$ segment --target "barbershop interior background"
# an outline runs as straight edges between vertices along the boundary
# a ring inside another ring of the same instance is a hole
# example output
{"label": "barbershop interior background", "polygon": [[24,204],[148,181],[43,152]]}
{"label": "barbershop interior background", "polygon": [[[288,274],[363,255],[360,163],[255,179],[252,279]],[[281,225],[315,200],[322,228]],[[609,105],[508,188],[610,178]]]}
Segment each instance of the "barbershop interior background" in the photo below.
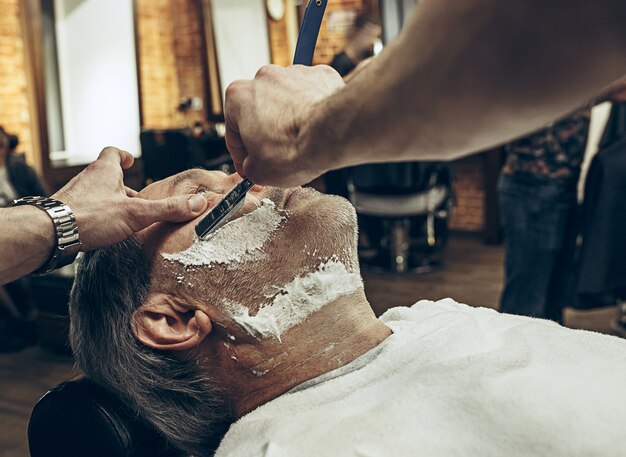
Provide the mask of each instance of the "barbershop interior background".
{"label": "barbershop interior background", "polygon": [[[124,178],[128,186],[136,189],[186,169],[196,167],[234,172],[224,140],[223,92],[231,81],[251,78],[263,64],[290,65],[305,2],[287,0],[0,0],[0,123],[8,138],[0,156],[0,204],[32,192],[33,184],[52,194],[97,157],[103,146],[114,145],[132,152],[137,159]],[[377,315],[394,306],[410,305],[420,298],[433,299],[448,297],[470,305],[499,309],[503,300],[545,301],[543,309],[511,306],[511,312],[550,318],[566,325],[626,337],[626,309],[622,309],[623,285],[589,283],[584,273],[593,270],[594,261],[614,256],[619,247],[599,229],[616,222],[596,204],[593,158],[620,139],[626,128],[620,91],[601,95],[579,111],[528,137],[452,162],[421,162],[362,166],[328,173],[309,184],[320,191],[343,196],[354,203],[360,222],[359,253],[368,298]],[[38,398],[58,383],[76,375],[67,342],[67,300],[74,272],[71,266],[47,276],[27,278],[0,288],[0,452],[7,457],[28,455],[26,430],[30,414]],[[347,79],[356,66],[377,54],[394,39],[419,2],[412,0],[330,0],[313,63],[331,65]],[[535,178],[550,182],[562,199],[523,189],[524,183]],[[514,275],[526,268],[536,273],[522,280],[534,286],[535,297],[519,297]],[[11,168],[24,163],[38,175],[38,183],[24,182]],[[519,258],[523,250],[542,249],[542,258],[531,267]],[[540,229],[524,228],[523,217],[544,221]],[[503,296],[507,273],[512,284]]]}

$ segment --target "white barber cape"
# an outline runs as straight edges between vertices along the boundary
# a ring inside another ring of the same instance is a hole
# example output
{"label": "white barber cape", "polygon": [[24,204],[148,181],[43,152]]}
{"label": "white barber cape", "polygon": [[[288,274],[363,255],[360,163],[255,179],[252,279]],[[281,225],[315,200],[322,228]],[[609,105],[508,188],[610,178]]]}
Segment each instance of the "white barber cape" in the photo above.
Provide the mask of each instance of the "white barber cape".
{"label": "white barber cape", "polygon": [[390,456],[498,456],[626,456],[626,341],[596,333],[567,329],[545,320],[500,314],[491,309],[473,308],[447,299],[436,302],[421,301],[409,308],[393,308],[380,317],[394,332],[383,344],[382,348],[365,366],[299,391],[285,394],[261,406],[233,424],[218,449],[216,456],[257,456],[278,457],[333,456],[385,457]]}

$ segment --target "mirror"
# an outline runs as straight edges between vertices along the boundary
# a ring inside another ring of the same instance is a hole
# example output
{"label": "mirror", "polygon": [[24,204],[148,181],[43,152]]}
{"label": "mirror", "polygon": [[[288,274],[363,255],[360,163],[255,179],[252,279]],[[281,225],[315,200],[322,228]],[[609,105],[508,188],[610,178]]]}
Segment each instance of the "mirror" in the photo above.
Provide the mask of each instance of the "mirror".
{"label": "mirror", "polygon": [[135,48],[132,4],[127,0],[40,0],[44,87],[48,139],[51,165],[55,167],[87,164],[94,160],[105,145],[114,144],[129,151],[139,153],[139,107],[135,60]]}

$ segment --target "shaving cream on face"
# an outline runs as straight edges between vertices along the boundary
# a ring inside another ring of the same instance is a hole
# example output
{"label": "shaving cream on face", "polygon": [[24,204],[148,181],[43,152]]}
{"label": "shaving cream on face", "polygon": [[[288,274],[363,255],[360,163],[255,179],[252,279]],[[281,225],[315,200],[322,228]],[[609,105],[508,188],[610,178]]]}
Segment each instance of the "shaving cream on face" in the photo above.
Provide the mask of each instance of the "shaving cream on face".
{"label": "shaving cream on face", "polygon": [[278,210],[273,202],[268,199],[263,199],[260,206],[251,212],[226,224],[215,232],[209,239],[203,240],[196,238],[193,243],[187,250],[175,254],[161,253],[164,259],[177,262],[187,266],[208,266],[214,264],[230,265],[263,259],[264,254],[262,248],[266,244],[285,218]]}
{"label": "shaving cream on face", "polygon": [[250,316],[249,309],[240,304],[227,301],[223,303],[225,311],[229,313],[234,321],[252,335],[259,338],[275,337],[282,342],[281,337],[285,331],[303,322],[313,313],[342,296],[356,292],[363,287],[361,276],[357,273],[348,271],[345,265],[336,259],[332,259],[320,265],[317,270],[301,277],[297,277],[281,288],[271,303],[262,305],[256,315]]}

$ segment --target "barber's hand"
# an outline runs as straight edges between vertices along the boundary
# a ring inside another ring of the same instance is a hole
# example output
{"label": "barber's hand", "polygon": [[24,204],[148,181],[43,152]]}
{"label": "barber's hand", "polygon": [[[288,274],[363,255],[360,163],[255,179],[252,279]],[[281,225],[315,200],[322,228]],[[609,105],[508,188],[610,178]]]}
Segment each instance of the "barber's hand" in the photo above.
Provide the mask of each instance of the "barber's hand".
{"label": "barber's hand", "polygon": [[323,150],[318,150],[309,144],[305,147],[299,135],[315,113],[323,104],[325,99],[344,86],[344,82],[338,73],[330,67],[323,65],[312,67],[297,65],[285,68],[272,65],[261,67],[253,81],[236,81],[229,86],[226,92],[225,114],[226,122],[226,144],[233,158],[237,172],[259,184],[288,187],[307,183],[335,166],[334,157],[328,157]]}
{"label": "barber's hand", "polygon": [[52,197],[69,206],[75,214],[80,238],[83,244],[84,251],[100,248],[122,241],[137,232],[158,221],[181,222],[194,218],[203,213],[207,205],[206,199],[200,195],[182,195],[153,201],[140,198],[135,191],[126,187],[123,182],[123,170],[131,167],[134,161],[131,154],[113,147],[107,147],[100,154],[99,158],[74,178]]}

